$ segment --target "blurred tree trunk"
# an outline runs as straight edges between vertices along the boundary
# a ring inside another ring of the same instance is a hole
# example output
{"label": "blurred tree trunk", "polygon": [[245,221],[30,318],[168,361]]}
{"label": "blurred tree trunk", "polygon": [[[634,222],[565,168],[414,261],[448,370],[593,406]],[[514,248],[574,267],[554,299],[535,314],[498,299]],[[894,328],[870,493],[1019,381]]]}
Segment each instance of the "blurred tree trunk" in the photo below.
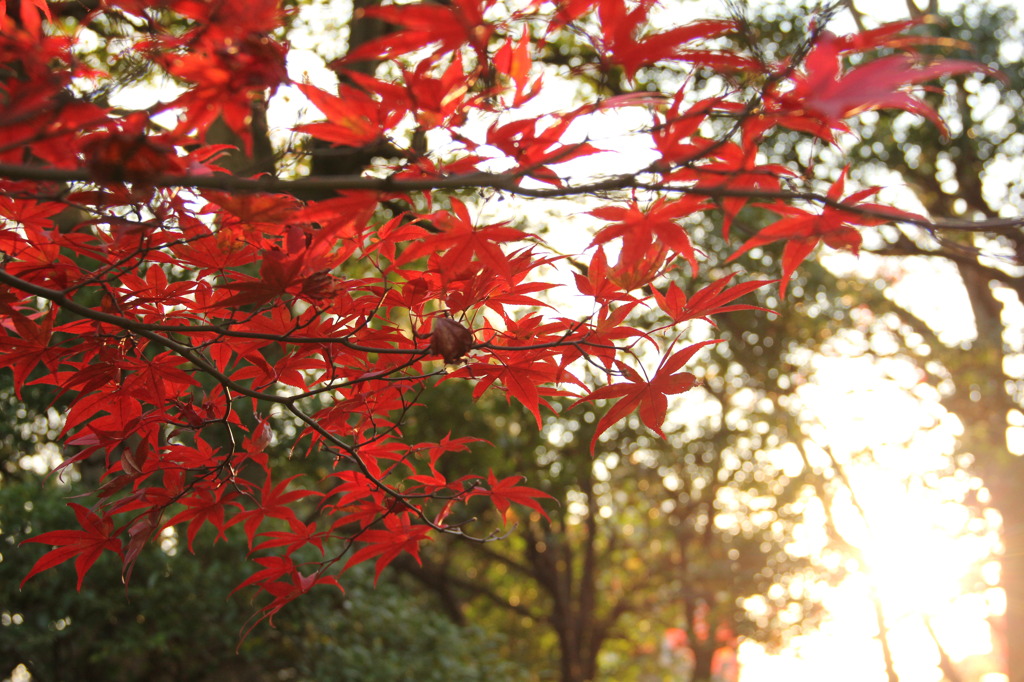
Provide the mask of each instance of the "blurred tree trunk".
{"label": "blurred tree trunk", "polygon": [[[374,157],[388,152],[384,149],[336,147],[322,140],[315,140],[310,150],[312,157],[310,174],[314,176],[343,175],[358,175],[367,167]],[[349,22],[348,51],[389,33],[390,27],[382,21],[364,16],[364,9],[379,4],[379,0],[353,0],[353,14]],[[345,69],[373,76],[380,63],[376,59],[346,64]]]}

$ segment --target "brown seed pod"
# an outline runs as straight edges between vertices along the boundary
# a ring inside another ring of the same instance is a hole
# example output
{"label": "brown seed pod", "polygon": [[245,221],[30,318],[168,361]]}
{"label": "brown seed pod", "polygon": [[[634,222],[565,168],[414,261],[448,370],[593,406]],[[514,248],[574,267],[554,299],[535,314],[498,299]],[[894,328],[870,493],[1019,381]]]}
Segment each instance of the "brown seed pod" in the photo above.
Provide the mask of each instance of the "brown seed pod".
{"label": "brown seed pod", "polygon": [[449,318],[440,317],[434,319],[429,350],[433,354],[440,355],[446,363],[454,363],[466,354],[473,347],[474,339],[472,332],[461,324]]}

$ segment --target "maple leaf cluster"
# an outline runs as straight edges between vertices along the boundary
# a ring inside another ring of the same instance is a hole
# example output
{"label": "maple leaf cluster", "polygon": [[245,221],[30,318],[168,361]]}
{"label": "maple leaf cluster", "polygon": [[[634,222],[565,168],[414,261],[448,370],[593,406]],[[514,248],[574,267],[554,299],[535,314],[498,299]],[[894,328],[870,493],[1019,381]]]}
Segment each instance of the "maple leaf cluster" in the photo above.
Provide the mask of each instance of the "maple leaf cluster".
{"label": "maple leaf cluster", "polygon": [[[421,545],[437,532],[468,536],[469,504],[489,499],[505,523],[523,513],[545,514],[545,493],[515,476],[500,479],[491,471],[451,478],[437,462],[470,451],[475,441],[455,434],[437,442],[407,443],[402,420],[415,405],[430,409],[430,387],[440,380],[473,382],[476,399],[493,389],[524,405],[540,425],[554,398],[610,402],[591,443],[632,414],[663,436],[670,398],[699,385],[686,366],[711,340],[687,343],[688,324],[756,306],[737,300],[774,282],[731,272],[702,287],[679,286],[685,271],[694,280],[705,256],[691,238],[693,224],[712,220],[728,240],[742,210],[754,205],[781,217],[734,249],[732,260],[755,248],[783,240],[782,288],[818,243],[857,250],[861,228],[917,216],[864,201],[876,188],[844,195],[845,171],[825,194],[788,191],[800,172],[760,160],[759,144],[772,129],[783,126],[837,145],[848,118],[868,109],[894,108],[936,118],[910,87],[937,77],[981,68],[971,63],[895,54],[849,68],[843,56],[897,43],[907,24],[844,38],[820,30],[802,63],[767,64],[715,42],[742,27],[728,19],[698,21],[660,31],[650,24],[654,0],[556,0],[507,11],[491,0],[381,5],[365,12],[393,28],[335,63],[341,84],[328,90],[287,77],[286,8],[275,0],[109,0],[83,19],[77,32],[52,22],[46,2],[26,2],[0,26],[0,355],[19,392],[28,384],[49,386],[65,403],[62,468],[89,460],[104,462],[105,472],[92,505],[72,504],[81,529],[47,531],[29,541],[51,546],[25,578],[73,559],[80,579],[105,551],[122,557],[126,578],[141,548],[174,526],[192,551],[203,527],[222,537],[233,526],[245,533],[256,570],[240,587],[261,590],[267,619],[313,586],[338,583],[339,570],[370,560],[379,572],[402,552],[418,559]],[[253,112],[289,85],[308,99],[322,120],[295,122],[291,131],[338,151],[389,147],[397,152],[359,177],[239,177],[216,165],[226,146],[215,132],[218,119],[249,149]],[[590,43],[598,56],[577,71],[630,84],[649,66],[701,69],[722,76],[723,94],[702,99],[689,89],[598,98],[570,110],[535,113],[540,94],[561,88],[542,63],[546,48],[563,33]],[[102,96],[112,79],[82,58],[85,28],[101,21],[143,27],[125,56],[146,61],[179,87],[175,98],[135,112],[111,107]],[[641,135],[658,160],[635,173],[574,183],[560,165],[604,153],[572,128],[617,109],[640,110],[651,120]],[[570,257],[550,247],[526,221],[488,222],[478,205],[451,192],[482,189],[506,197],[588,197],[589,216],[601,225],[588,235],[568,218],[554,230],[580,230],[581,253]],[[280,476],[274,429],[284,419],[300,426],[288,449],[330,467],[322,480]],[[739,76],[764,85],[756,102],[728,84]],[[634,320],[643,310],[660,316],[656,329],[638,329]],[[384,64],[376,77],[348,67],[367,60]],[[551,269],[572,272],[571,284],[553,285]],[[447,141],[436,151],[423,148],[429,132]],[[714,135],[721,121],[734,121],[730,135]]]}

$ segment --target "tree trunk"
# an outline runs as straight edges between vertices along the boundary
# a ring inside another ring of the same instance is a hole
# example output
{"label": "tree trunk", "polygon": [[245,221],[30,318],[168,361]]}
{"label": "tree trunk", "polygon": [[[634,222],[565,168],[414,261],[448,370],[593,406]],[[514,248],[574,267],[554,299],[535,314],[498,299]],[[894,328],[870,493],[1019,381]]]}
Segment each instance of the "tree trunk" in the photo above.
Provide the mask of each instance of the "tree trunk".
{"label": "tree trunk", "polygon": [[[313,141],[312,149],[311,176],[358,175],[369,165],[374,156],[381,155],[382,151],[374,148],[359,148],[337,147],[319,139]],[[388,25],[379,20],[367,17],[363,14],[363,10],[378,4],[378,0],[353,0],[353,16],[349,22],[349,51],[386,34],[389,30]],[[380,63],[377,59],[346,64],[346,69],[373,76]],[[335,193],[319,194],[308,198],[327,198]]]}
{"label": "tree trunk", "polygon": [[885,620],[883,605],[874,586],[872,586],[872,599],[877,625],[879,631],[878,638],[882,651],[884,665],[888,682],[899,682],[899,678],[894,666],[890,644],[889,630]]}
{"label": "tree trunk", "polygon": [[713,639],[703,643],[694,643],[692,649],[694,656],[694,665],[691,682],[711,682],[712,676],[712,667],[714,652],[714,644]]}
{"label": "tree trunk", "polygon": [[993,297],[990,282],[971,267],[961,265],[960,270],[975,319],[977,335],[959,372],[953,377],[958,388],[948,404],[963,422],[964,433],[961,443],[975,456],[976,468],[992,496],[992,505],[1002,516],[1003,554],[1001,584],[1006,595],[1007,608],[1004,634],[1007,654],[1007,671],[1010,682],[1024,682],[1024,459],[1010,454],[1006,438],[1008,411],[1019,407],[1007,393],[1006,387],[1011,379],[1004,371],[1005,351],[1000,303]]}
{"label": "tree trunk", "polygon": [[996,634],[1003,639],[1002,648],[1006,653],[1007,674],[1010,682],[1024,682],[1024,459],[1016,457],[1006,463],[1004,475],[996,478],[986,478],[986,483],[993,497],[992,505],[1002,516],[1003,531],[1002,535],[1003,549],[1001,583],[1006,595],[1006,614],[1004,631]]}

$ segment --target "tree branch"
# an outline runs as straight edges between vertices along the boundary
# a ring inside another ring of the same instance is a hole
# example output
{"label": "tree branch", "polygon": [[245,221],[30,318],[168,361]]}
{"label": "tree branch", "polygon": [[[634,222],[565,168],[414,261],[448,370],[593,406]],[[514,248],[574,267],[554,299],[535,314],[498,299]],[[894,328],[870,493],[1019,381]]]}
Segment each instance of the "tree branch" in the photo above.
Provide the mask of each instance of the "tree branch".
{"label": "tree branch", "polygon": [[[850,206],[819,193],[810,191],[762,190],[741,188],[684,186],[640,181],[639,173],[621,175],[575,185],[568,184],[557,188],[523,188],[520,183],[529,177],[520,173],[487,173],[481,172],[422,179],[379,178],[351,175],[310,177],[288,180],[267,177],[242,178],[221,174],[195,175],[163,175],[152,178],[148,184],[153,187],[207,189],[234,192],[276,192],[297,195],[311,190],[405,192],[470,189],[490,189],[514,195],[533,198],[559,198],[598,194],[619,190],[643,190],[715,198],[741,197],[755,199],[801,200],[861,215],[887,219],[895,223],[911,224],[930,229],[994,233],[1017,232],[1024,228],[1024,218],[1004,218],[975,221],[956,219],[932,219],[895,214],[889,210]],[[96,182],[87,170],[69,170],[40,166],[0,164],[0,178],[49,182]]]}

